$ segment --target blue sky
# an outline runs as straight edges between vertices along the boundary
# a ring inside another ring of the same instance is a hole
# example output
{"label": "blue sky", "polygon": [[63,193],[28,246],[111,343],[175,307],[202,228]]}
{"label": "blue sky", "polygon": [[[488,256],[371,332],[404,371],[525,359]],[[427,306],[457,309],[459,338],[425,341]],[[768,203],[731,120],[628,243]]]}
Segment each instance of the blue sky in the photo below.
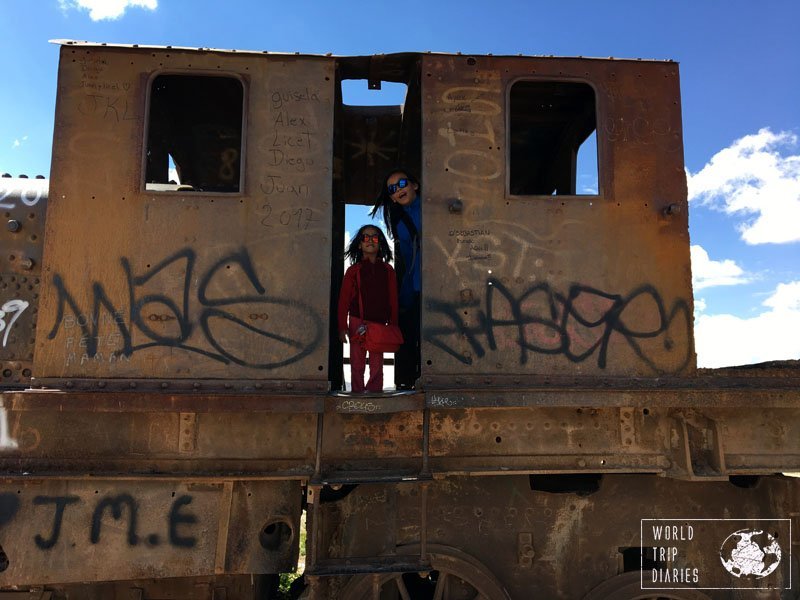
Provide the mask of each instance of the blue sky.
{"label": "blue sky", "polygon": [[265,50],[309,53],[360,54],[419,51],[672,59],[680,62],[686,169],[689,173],[690,217],[696,308],[696,344],[701,367],[800,357],[800,38],[795,30],[800,19],[800,3],[795,0],[661,1],[550,1],[472,0],[392,3],[351,1],[191,0],[0,0],[0,172],[49,175],[58,48],[46,41],[54,39]]}

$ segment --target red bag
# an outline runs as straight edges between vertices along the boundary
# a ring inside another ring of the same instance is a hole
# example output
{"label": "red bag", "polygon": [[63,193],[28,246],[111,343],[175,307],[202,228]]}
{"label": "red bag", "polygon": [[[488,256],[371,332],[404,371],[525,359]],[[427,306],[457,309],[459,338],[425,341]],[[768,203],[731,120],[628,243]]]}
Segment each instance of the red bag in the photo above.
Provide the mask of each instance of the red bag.
{"label": "red bag", "polygon": [[374,352],[396,352],[403,343],[403,337],[399,327],[395,325],[386,325],[381,323],[365,321],[366,331],[364,335],[364,345],[367,351]]}
{"label": "red bag", "polygon": [[[362,337],[365,349],[370,352],[396,352],[404,342],[400,328],[396,325],[388,325],[381,323],[363,320],[366,330]],[[360,267],[356,274],[358,290],[360,315],[365,315],[361,291],[360,276]]]}

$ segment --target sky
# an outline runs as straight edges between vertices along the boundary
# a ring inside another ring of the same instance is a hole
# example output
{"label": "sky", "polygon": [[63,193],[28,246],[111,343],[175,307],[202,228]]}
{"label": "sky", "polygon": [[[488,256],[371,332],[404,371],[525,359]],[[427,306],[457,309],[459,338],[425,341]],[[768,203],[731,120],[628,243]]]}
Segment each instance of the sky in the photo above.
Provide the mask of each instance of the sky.
{"label": "sky", "polygon": [[414,51],[668,59],[680,62],[685,162],[689,189],[691,250],[695,301],[695,335],[699,366],[710,367],[800,358],[800,38],[796,30],[800,17],[798,0],[661,0],[563,0],[559,2],[532,0],[411,0],[404,3],[308,0],[0,0],[0,173],[49,176],[58,53],[52,39],[350,55]]}

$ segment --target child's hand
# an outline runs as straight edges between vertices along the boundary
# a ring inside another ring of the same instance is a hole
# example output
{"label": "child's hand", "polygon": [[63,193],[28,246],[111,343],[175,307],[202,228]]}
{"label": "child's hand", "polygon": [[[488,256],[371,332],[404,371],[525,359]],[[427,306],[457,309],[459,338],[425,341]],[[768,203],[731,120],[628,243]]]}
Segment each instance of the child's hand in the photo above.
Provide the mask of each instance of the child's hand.
{"label": "child's hand", "polygon": [[342,330],[340,331],[339,332],[339,339],[341,343],[347,343],[347,334],[346,330]]}

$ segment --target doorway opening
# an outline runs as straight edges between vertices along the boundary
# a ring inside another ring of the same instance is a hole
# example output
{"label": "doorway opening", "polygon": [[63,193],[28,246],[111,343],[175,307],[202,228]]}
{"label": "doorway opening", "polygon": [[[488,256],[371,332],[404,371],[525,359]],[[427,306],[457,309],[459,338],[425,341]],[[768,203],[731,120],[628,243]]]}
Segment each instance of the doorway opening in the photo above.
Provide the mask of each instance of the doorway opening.
{"label": "doorway opening", "polygon": [[[390,246],[394,246],[379,212],[374,217],[370,215],[387,172],[400,164],[419,174],[421,147],[421,103],[418,56],[412,54],[341,58],[338,63],[337,97],[334,113],[333,233],[332,237],[331,336],[329,363],[329,377],[333,391],[351,391],[349,345],[339,343],[338,302],[346,267],[344,253],[352,238],[361,226],[369,224],[381,229],[388,239]],[[394,390],[393,355],[384,354],[384,390]]]}

